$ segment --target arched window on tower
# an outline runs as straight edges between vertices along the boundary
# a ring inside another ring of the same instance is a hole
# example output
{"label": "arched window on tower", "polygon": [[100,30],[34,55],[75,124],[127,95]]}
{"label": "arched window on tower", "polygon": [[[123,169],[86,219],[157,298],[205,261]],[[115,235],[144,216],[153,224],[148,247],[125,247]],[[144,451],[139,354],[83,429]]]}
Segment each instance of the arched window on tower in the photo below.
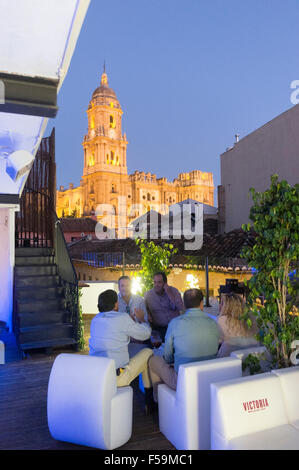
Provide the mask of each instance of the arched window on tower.
{"label": "arched window on tower", "polygon": [[115,128],[115,120],[113,115],[110,115],[110,128]]}
{"label": "arched window on tower", "polygon": [[115,183],[112,183],[112,185],[111,192],[114,193],[116,192],[116,188]]}
{"label": "arched window on tower", "polygon": [[150,201],[151,199],[150,193],[148,193],[147,196],[147,200]]}
{"label": "arched window on tower", "polygon": [[95,153],[93,152],[92,151],[89,157],[88,166],[94,166],[95,164]]}
{"label": "arched window on tower", "polygon": [[110,156],[111,164],[115,165],[115,153],[112,151],[111,150]]}

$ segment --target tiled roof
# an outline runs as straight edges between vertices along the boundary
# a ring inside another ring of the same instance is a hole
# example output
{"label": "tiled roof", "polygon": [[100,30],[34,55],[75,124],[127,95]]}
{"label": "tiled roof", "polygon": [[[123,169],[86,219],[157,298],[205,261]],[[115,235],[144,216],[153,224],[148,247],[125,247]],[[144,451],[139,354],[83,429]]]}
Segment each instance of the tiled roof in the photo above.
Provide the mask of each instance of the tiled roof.
{"label": "tiled roof", "polygon": [[97,221],[94,220],[90,218],[61,218],[60,221],[63,232],[94,232]]}
{"label": "tiled roof", "polygon": [[[229,233],[217,235],[205,234],[204,237],[203,247],[199,250],[189,251],[184,250],[184,240],[176,240],[170,241],[179,251],[171,260],[172,265],[183,266],[187,264],[194,265],[204,265],[206,255],[209,259],[209,265],[232,267],[241,267],[245,265],[245,260],[240,259],[241,252],[244,246],[248,245],[253,246],[255,238],[254,232],[247,233],[241,230],[235,230]],[[83,241],[70,248],[71,258],[78,260],[83,259],[83,253],[125,253],[125,264],[137,266],[140,262],[141,258],[139,249],[136,245],[134,240],[130,239],[118,239],[116,240],[99,240]],[[162,242],[154,241],[159,244]]]}

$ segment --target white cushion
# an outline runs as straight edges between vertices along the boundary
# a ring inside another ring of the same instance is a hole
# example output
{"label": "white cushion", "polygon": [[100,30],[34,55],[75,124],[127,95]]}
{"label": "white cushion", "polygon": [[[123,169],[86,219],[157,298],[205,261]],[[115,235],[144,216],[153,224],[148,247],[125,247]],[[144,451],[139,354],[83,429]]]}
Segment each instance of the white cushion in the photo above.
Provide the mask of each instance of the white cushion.
{"label": "white cushion", "polygon": [[175,392],[165,385],[159,385],[158,390],[159,414],[159,422],[160,430],[173,445],[178,449],[187,450],[210,449],[210,384],[215,381],[240,377],[242,373],[241,368],[241,360],[233,358],[222,358],[180,365],[179,369],[177,387],[177,391]]}
{"label": "white cushion", "polygon": [[272,373],[279,377],[280,382],[282,389],[284,397],[284,401],[287,412],[288,419],[291,424],[294,421],[299,421],[299,367],[295,366],[284,369],[273,370]]}
{"label": "white cushion", "polygon": [[55,360],[51,371],[48,388],[48,397],[47,406],[49,430],[54,439],[102,449],[111,449],[121,446],[130,438],[132,430],[132,387],[125,387],[117,389],[116,382],[115,361],[109,358],[74,354],[60,354]]}
{"label": "white cushion", "polygon": [[288,424],[287,416],[284,404],[283,395],[280,385],[279,378],[270,373],[267,373],[219,383],[215,383],[211,385],[211,397],[212,407],[211,411],[212,447],[214,449],[228,448],[230,441],[234,439],[263,431],[280,426]]}
{"label": "white cushion", "polygon": [[264,431],[240,437],[231,440],[228,447],[229,450],[299,450],[299,432],[289,425],[283,425]]}

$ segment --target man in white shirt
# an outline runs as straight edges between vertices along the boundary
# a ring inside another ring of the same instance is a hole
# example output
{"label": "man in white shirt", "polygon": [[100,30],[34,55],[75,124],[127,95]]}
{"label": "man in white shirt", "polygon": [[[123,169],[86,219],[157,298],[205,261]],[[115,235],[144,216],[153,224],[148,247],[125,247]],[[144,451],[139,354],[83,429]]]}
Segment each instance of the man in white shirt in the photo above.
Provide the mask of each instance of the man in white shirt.
{"label": "man in white shirt", "polygon": [[128,313],[129,315],[133,314],[134,315],[136,311],[142,310],[144,312],[144,316],[145,322],[148,322],[147,317],[147,312],[144,300],[140,295],[132,294],[131,290],[132,284],[131,279],[127,276],[124,275],[119,278],[118,283],[119,292],[118,297],[118,311]]}
{"label": "man in white shirt", "polygon": [[91,320],[89,347],[90,345],[90,355],[102,356],[114,359],[116,370],[118,387],[127,386],[141,373],[145,390],[146,410],[150,404],[151,394],[151,384],[148,369],[148,361],[153,353],[151,349],[145,348],[140,351],[133,357],[129,360],[128,345],[131,337],[140,340],[145,340],[149,338],[151,334],[151,328],[148,324],[144,322],[144,313],[141,311],[136,311],[134,316],[123,312],[118,312],[118,297],[116,292],[112,290],[106,290],[98,296],[98,309],[100,313]]}

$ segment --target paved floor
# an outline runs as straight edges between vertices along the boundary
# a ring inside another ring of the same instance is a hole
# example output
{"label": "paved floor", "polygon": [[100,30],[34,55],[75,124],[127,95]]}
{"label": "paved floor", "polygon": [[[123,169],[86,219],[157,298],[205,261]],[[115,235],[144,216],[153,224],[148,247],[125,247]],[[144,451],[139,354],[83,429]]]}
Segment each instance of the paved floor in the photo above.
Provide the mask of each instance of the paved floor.
{"label": "paved floor", "polygon": [[[88,448],[54,440],[49,433],[47,421],[47,390],[50,371],[55,357],[49,356],[42,359],[26,359],[22,361],[5,364],[0,366],[0,450],[37,450],[41,449],[58,450],[87,450]],[[158,413],[145,417],[144,410],[144,397],[138,387],[138,382],[134,380],[133,387],[134,391],[133,408],[133,430],[131,439],[118,450],[170,450],[175,448],[160,432],[158,424]]]}

